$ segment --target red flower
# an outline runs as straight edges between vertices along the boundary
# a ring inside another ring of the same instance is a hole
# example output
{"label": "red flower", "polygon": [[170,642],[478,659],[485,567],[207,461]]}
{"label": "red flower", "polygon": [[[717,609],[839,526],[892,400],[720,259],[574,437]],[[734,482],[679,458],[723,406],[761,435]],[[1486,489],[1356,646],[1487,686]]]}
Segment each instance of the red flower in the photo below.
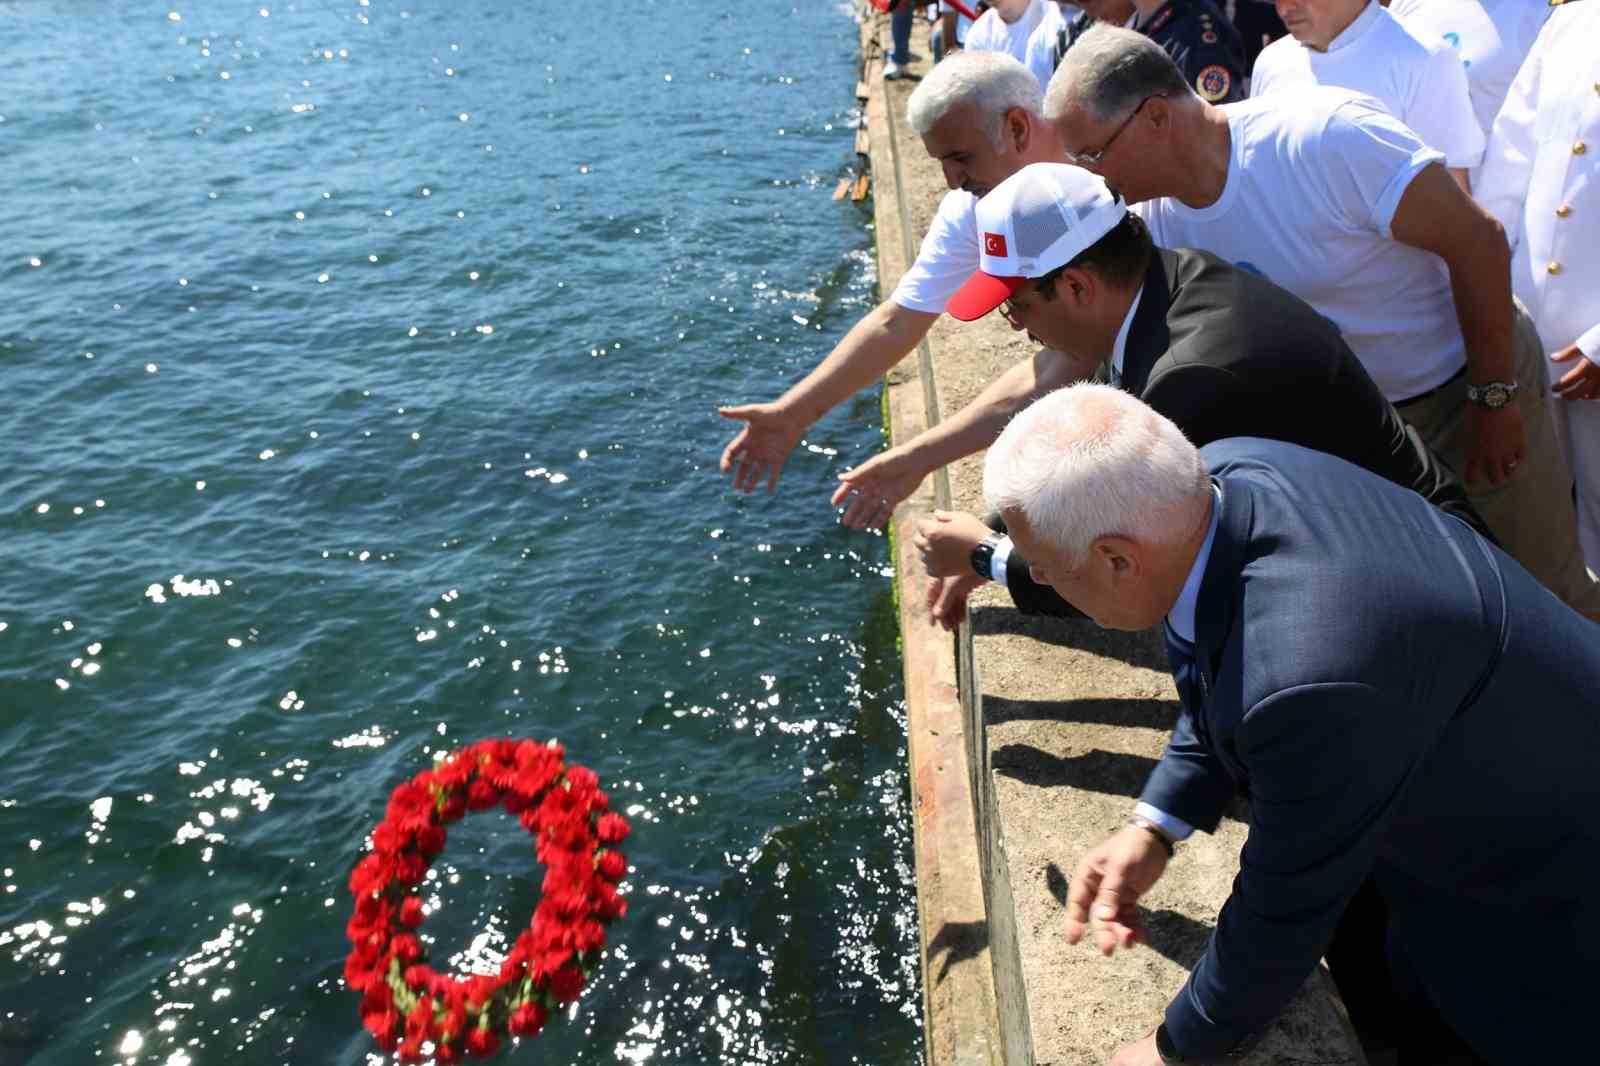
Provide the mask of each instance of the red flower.
{"label": "red flower", "polygon": [[418,831],[414,838],[418,848],[425,856],[431,858],[443,850],[447,840],[447,830],[441,825],[430,823]]}
{"label": "red flower", "polygon": [[363,945],[354,950],[347,958],[344,969],[344,978],[348,986],[357,991],[365,992],[375,985],[381,983],[386,965],[385,955],[380,951]]}
{"label": "red flower", "polygon": [[569,965],[563,967],[552,975],[548,986],[551,996],[560,1004],[567,1004],[576,999],[584,986],[585,979],[582,973],[576,966]]}
{"label": "red flower", "polygon": [[511,1015],[509,1021],[510,1032],[514,1035],[526,1037],[536,1035],[548,1019],[548,1013],[539,1003],[529,1002],[517,1008]]}
{"label": "red flower", "polygon": [[398,920],[402,926],[413,929],[420,927],[424,918],[424,909],[421,899],[415,896],[407,896],[401,903],[398,913]]}
{"label": "red flower", "polygon": [[420,991],[428,988],[433,971],[428,966],[421,964],[406,966],[403,972],[403,979],[405,984],[414,991]]}
{"label": "red flower", "polygon": [[402,1026],[402,1019],[387,989],[380,985],[363,997],[360,1013],[364,1027],[376,1037],[385,1050],[392,1050],[397,1039],[396,1030]]}
{"label": "red flower", "polygon": [[[619,851],[608,850],[601,853],[596,862],[596,868],[599,873],[608,880],[614,882],[620,881],[626,872],[626,863],[625,858]],[[404,911],[402,907],[402,922],[404,919]]]}
{"label": "red flower", "polygon": [[466,1041],[466,1048],[469,1054],[475,1056],[486,1057],[494,1054],[499,1049],[499,1040],[496,1034],[490,1029],[480,1026],[469,1030]]}
{"label": "red flower", "polygon": [[475,811],[482,811],[496,806],[499,800],[499,792],[490,782],[480,776],[474,780],[468,788],[467,795],[468,809]]}
{"label": "red flower", "polygon": [[421,1039],[413,1039],[408,1037],[400,1042],[397,1049],[397,1055],[401,1063],[419,1063],[423,1061],[422,1044]]}
{"label": "red flower", "polygon": [[406,933],[395,936],[390,943],[390,952],[404,964],[412,963],[422,955],[422,946],[417,937],[412,934]]}
{"label": "red flower", "polygon": [[629,835],[630,827],[626,819],[616,813],[607,813],[600,818],[596,826],[596,835],[601,842],[607,844],[618,843]]}
{"label": "red flower", "polygon": [[405,1039],[419,1042],[433,1039],[434,1023],[433,1004],[431,998],[423,997],[407,1015],[405,1021]]}

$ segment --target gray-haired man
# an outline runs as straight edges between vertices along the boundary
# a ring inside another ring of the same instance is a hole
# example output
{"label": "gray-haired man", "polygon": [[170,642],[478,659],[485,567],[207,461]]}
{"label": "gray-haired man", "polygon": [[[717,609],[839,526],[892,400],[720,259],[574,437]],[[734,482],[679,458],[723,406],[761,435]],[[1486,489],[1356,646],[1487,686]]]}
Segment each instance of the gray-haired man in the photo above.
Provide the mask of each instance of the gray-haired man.
{"label": "gray-haired man", "polygon": [[1203,249],[1272,279],[1336,323],[1383,392],[1434,449],[1464,475],[1472,502],[1508,551],[1570,605],[1600,617],[1600,587],[1587,574],[1579,551],[1567,473],[1546,407],[1542,346],[1526,314],[1517,315],[1509,284],[1509,252],[1500,226],[1453,183],[1438,154],[1368,98],[1328,86],[1297,89],[1218,108],[1195,96],[1165,52],[1137,33],[1096,26],[1067,54],[1049,85],[1044,110],[1060,131],[1068,160],[1094,170],[1140,209],[1158,245]]}
{"label": "gray-haired man", "polygon": [[[922,340],[953,294],[978,266],[980,247],[974,212],[978,197],[1022,167],[1035,161],[1060,161],[1060,147],[1054,127],[1039,116],[1042,100],[1039,84],[1025,66],[1009,56],[991,52],[958,54],[937,65],[910,97],[907,116],[930,154],[940,162],[949,187],[915,261],[888,298],[854,326],[817,367],[774,402],[722,407],[720,414],[746,424],[722,453],[720,469],[733,474],[735,488],[750,492],[764,481],[774,491],[784,462],[807,428],[826,412],[858,390],[876,382]],[[920,475],[901,493],[874,485],[852,495],[845,517],[849,525],[877,524],[887,520],[894,504],[914,490]]]}

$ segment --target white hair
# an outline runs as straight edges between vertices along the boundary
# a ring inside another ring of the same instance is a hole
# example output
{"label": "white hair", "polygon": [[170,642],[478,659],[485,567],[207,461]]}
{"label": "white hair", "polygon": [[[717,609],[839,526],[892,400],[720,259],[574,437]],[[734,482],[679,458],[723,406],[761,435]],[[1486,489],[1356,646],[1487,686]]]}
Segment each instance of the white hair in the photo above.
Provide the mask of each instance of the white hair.
{"label": "white hair", "polygon": [[1010,423],[987,453],[982,487],[990,509],[1020,512],[1032,533],[1062,553],[1072,567],[1080,565],[1097,539],[1114,534],[1157,546],[1176,544],[1192,531],[1189,519],[1204,503],[1209,487],[1207,470],[1198,452],[1174,423],[1133,396],[1104,384],[1082,383],[1052,393],[1027,408]]}
{"label": "white hair", "polygon": [[1005,52],[963,51],[946,58],[935,66],[912,93],[907,103],[907,119],[919,137],[926,137],[935,124],[954,108],[965,103],[973,104],[986,127],[986,133],[997,150],[1003,147],[1004,115],[1014,108],[1023,108],[1031,114],[1040,114],[1042,93],[1037,79],[1027,67]]}
{"label": "white hair", "polygon": [[1164,48],[1142,33],[1102,23],[1092,27],[1064,54],[1044,93],[1043,116],[1054,123],[1075,107],[1086,108],[1096,121],[1105,122],[1125,115],[1150,95],[1164,94],[1177,97],[1193,92],[1183,75]]}

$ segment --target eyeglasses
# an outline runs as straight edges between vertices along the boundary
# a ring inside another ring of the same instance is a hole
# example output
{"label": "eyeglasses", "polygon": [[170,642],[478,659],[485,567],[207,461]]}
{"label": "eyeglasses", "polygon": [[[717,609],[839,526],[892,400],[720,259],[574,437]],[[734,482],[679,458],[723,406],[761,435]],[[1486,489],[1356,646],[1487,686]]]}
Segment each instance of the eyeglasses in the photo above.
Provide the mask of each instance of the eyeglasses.
{"label": "eyeglasses", "polygon": [[1154,98],[1159,97],[1165,98],[1168,93],[1162,92],[1149,95],[1141,100],[1099,149],[1079,153],[1069,152],[1063,153],[1068,162],[1081,167],[1093,167],[1099,163],[1115,141],[1139,113],[1145,103]]}
{"label": "eyeglasses", "polygon": [[[1042,300],[1049,301],[1054,300],[1053,286],[1065,267],[1059,267],[1041,276],[1030,280],[1029,288]],[[1021,319],[1024,310],[1018,307],[1015,296],[1000,303],[998,309],[1004,319],[1015,329],[1021,330],[1026,328]]]}

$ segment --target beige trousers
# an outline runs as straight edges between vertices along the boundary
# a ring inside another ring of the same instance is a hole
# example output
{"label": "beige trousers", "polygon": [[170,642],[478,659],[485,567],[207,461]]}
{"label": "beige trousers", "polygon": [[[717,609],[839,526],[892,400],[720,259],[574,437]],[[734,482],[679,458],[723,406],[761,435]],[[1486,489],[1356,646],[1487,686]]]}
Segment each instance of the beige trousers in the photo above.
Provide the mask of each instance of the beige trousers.
{"label": "beige trousers", "polygon": [[[1505,550],[1543,584],[1576,610],[1600,612],[1600,586],[1590,577],[1584,565],[1571,496],[1572,477],[1563,456],[1549,404],[1548,376],[1542,342],[1526,309],[1518,301],[1515,317],[1515,370],[1519,388],[1515,402],[1522,414],[1526,441],[1523,459],[1512,476],[1495,486],[1483,478],[1467,486],[1467,494]],[[1434,392],[1396,407],[1404,418],[1457,472],[1464,475],[1470,442],[1466,394],[1467,378],[1465,373]]]}

